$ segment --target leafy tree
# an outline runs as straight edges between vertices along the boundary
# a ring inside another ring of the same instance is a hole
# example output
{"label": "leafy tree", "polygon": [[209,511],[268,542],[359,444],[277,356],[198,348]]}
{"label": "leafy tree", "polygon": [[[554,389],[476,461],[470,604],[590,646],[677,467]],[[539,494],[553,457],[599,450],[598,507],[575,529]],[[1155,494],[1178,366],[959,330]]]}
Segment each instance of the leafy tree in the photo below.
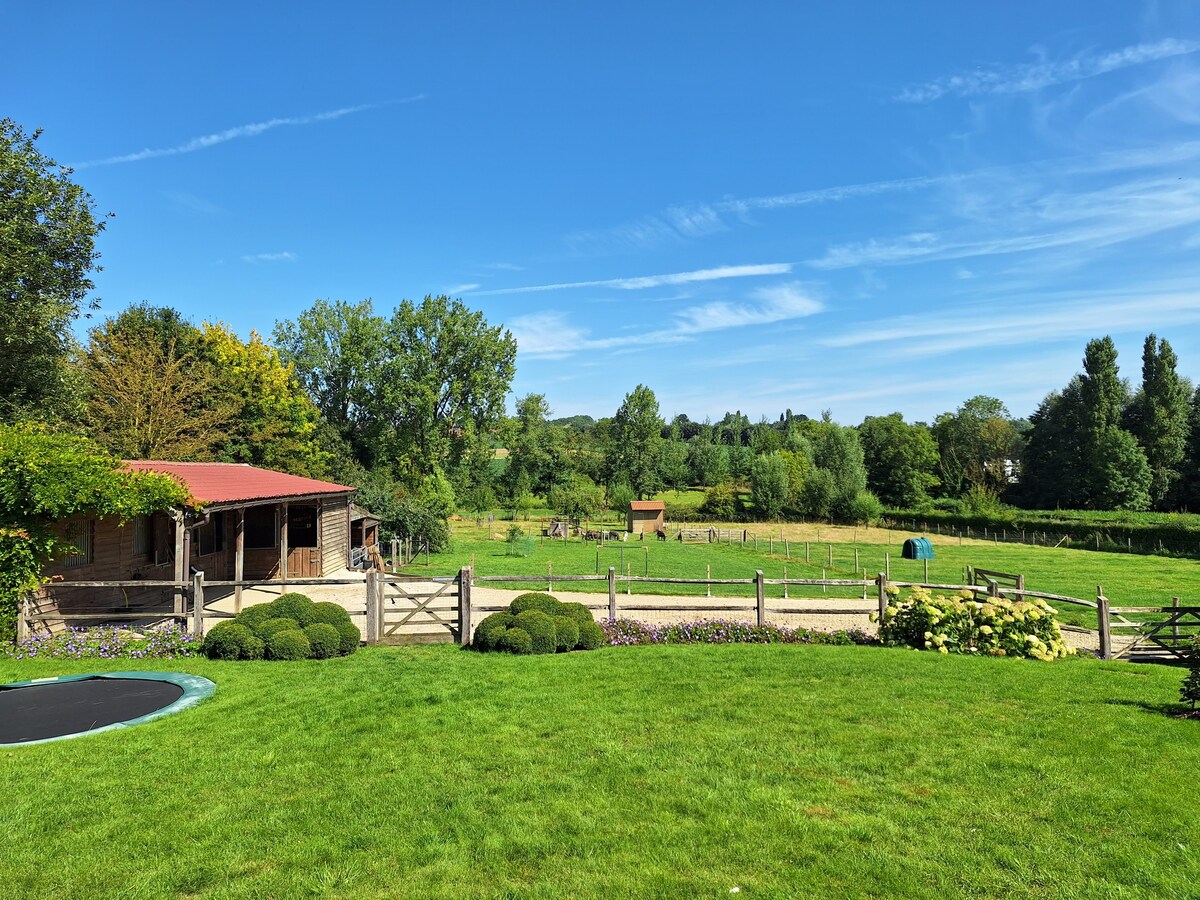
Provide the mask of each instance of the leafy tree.
{"label": "leafy tree", "polygon": [[627,509],[631,501],[637,499],[636,494],[628,483],[623,481],[616,481],[608,486],[606,493],[607,507],[612,510],[622,511]]}
{"label": "leafy tree", "polygon": [[1080,508],[1086,504],[1084,447],[1080,440],[1083,431],[1081,387],[1081,379],[1077,376],[1060,392],[1053,392],[1045,398],[1031,417],[1031,427],[1023,461],[1021,490],[1025,502],[1036,508]]}
{"label": "leafy tree", "polygon": [[946,496],[961,497],[971,486],[982,486],[998,493],[1007,487],[1007,461],[1019,456],[1020,436],[1003,403],[994,397],[979,395],[965,402],[953,413],[944,413],[936,418],[932,431],[939,453],[937,475]]}
{"label": "leafy tree", "polygon": [[322,414],[347,444],[360,464],[370,467],[376,462],[383,425],[376,408],[375,397],[384,348],[385,320],[375,314],[370,299],[353,304],[342,301],[319,300],[295,320],[276,323],[273,338],[283,361],[292,365],[299,381]]}
{"label": "leafy tree", "polygon": [[387,424],[393,459],[406,461],[410,474],[420,475],[441,467],[448,470],[457,467],[472,439],[486,434],[504,417],[505,400],[515,371],[516,340],[500,326],[489,326],[481,312],[469,310],[461,301],[444,296],[428,296],[419,304],[403,301],[388,324],[386,335],[386,355],[375,390],[375,414]]}
{"label": "leafy tree", "polygon": [[218,396],[216,369],[190,352],[180,352],[174,337],[164,344],[146,340],[140,332],[120,329],[118,320],[110,320],[92,333],[92,342],[83,360],[83,370],[88,389],[87,413],[90,432],[102,448],[121,457],[139,459],[201,460],[214,458],[216,450],[225,440],[227,428],[237,411],[225,398]]}
{"label": "leafy tree", "polygon": [[628,483],[639,499],[644,499],[660,489],[659,460],[662,441],[661,433],[663,425],[657,400],[652,390],[644,385],[640,385],[626,395],[612,422],[612,450],[610,461],[613,476]]}
{"label": "leafy tree", "polygon": [[699,507],[699,512],[713,520],[720,521],[732,521],[737,511],[737,497],[732,485],[726,482],[712,486],[706,491],[704,500]]}
{"label": "leafy tree", "polygon": [[1126,412],[1126,425],[1137,438],[1146,455],[1151,474],[1150,503],[1157,507],[1169,506],[1181,476],[1181,468],[1187,453],[1190,430],[1190,384],[1176,372],[1177,358],[1168,342],[1151,334],[1145,340],[1143,352],[1142,385]]}
{"label": "leafy tree", "polygon": [[67,359],[74,343],[69,330],[94,286],[89,275],[98,268],[94,242],[105,223],[95,217],[93,199],[70,179],[72,172],[41,153],[36,145],[40,130],[27,135],[13,119],[0,119],[0,421],[11,421],[29,413],[43,419],[63,415],[73,410],[75,389]]}
{"label": "leafy tree", "polygon": [[544,497],[548,495],[551,488],[570,474],[570,467],[566,457],[562,429],[547,422],[551,410],[542,394],[529,394],[517,400],[516,415],[508,444],[509,456],[504,478],[509,495],[513,497],[513,489],[518,485]]}
{"label": "leafy tree", "polygon": [[690,481],[691,470],[688,464],[689,446],[683,441],[681,429],[677,421],[672,423],[667,439],[663,442],[660,452],[659,464],[661,481],[670,489],[677,490],[687,487]]}
{"label": "leafy tree", "polygon": [[564,516],[577,519],[590,518],[596,515],[602,510],[604,503],[604,492],[589,477],[573,472],[566,481],[554,485],[549,492],[549,504],[552,509]]}
{"label": "leafy tree", "polygon": [[863,451],[869,486],[885,504],[895,507],[914,508],[929,501],[928,490],[938,483],[935,474],[939,460],[937,447],[927,427],[905,423],[899,412],[884,417],[867,417],[858,430]]}
{"label": "leafy tree", "polygon": [[213,398],[205,406],[209,408],[229,407],[233,414],[225,430],[225,440],[217,449],[217,456],[224,461],[243,462],[314,478],[326,474],[331,455],[318,441],[319,411],[297,381],[292,367],[284,364],[277,351],[252,330],[249,341],[243,342],[225,325],[204,324],[202,335],[201,351],[211,361],[214,378]]}
{"label": "leafy tree", "polygon": [[750,475],[751,499],[759,515],[764,518],[773,519],[780,517],[787,502],[789,495],[788,464],[778,451],[757,456],[752,464]]}
{"label": "leafy tree", "polygon": [[1090,508],[1116,510],[1146,510],[1149,506],[1152,475],[1144,453],[1133,436],[1122,428],[1110,427],[1102,431],[1093,450],[1095,481],[1089,504]]}
{"label": "leafy tree", "polygon": [[711,427],[693,439],[688,445],[688,462],[691,484],[712,486],[720,483],[729,478],[728,448],[713,442],[711,436]]}
{"label": "leafy tree", "polygon": [[778,452],[787,470],[788,480],[788,494],[785,504],[786,509],[797,512],[801,512],[803,508],[803,491],[809,474],[812,468],[811,461],[807,453],[784,449]]}

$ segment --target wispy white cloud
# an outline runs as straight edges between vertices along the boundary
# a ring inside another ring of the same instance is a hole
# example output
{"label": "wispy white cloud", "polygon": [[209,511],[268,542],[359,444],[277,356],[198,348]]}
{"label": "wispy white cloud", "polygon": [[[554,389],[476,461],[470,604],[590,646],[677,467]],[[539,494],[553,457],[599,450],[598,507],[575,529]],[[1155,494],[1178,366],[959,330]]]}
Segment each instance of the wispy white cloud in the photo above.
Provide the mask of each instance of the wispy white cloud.
{"label": "wispy white cloud", "polygon": [[258,263],[263,262],[267,263],[276,262],[294,262],[298,260],[298,256],[294,253],[290,251],[282,251],[284,252],[250,254],[242,255],[241,258],[244,262],[251,263]]}
{"label": "wispy white cloud", "polygon": [[1199,41],[1170,38],[1152,43],[1141,43],[1105,53],[1080,55],[1068,60],[1019,64],[1010,66],[980,67],[971,72],[953,75],[906,87],[896,97],[898,101],[909,103],[929,103],[948,96],[967,97],[1031,92],[1059,84],[1087,79],[1122,69],[1193,53],[1200,49]]}
{"label": "wispy white cloud", "polygon": [[807,317],[822,311],[823,306],[802,283],[788,283],[757,289],[742,303],[712,302],[695,305],[676,311],[667,327],[595,338],[590,331],[573,324],[562,311],[547,311],[517,317],[508,323],[522,354],[530,358],[560,359],[582,352],[604,350],[619,352],[635,347],[672,344],[695,340],[697,335],[752,326],[775,324]]}
{"label": "wispy white cloud", "polygon": [[464,283],[446,288],[442,293],[452,296],[473,291],[480,287],[480,283]]}
{"label": "wispy white cloud", "polygon": [[237,126],[218,132],[193,138],[181,144],[170,147],[153,149],[149,148],[134,152],[75,164],[72,168],[79,169],[100,166],[137,162],[152,158],[188,154],[234,140],[253,137],[274,129],[287,126],[301,126],[334,120],[357,113],[400,103],[410,103],[425,99],[426,95],[422,94],[399,100],[346,107],[306,116],[278,118]]}
{"label": "wispy white cloud", "polygon": [[1149,289],[1045,295],[1021,306],[992,301],[986,310],[975,306],[944,312],[936,317],[898,317],[878,322],[874,327],[862,328],[822,340],[827,347],[858,348],[868,345],[890,344],[906,357],[947,353],[986,346],[1017,346],[1080,339],[1107,332],[1115,333],[1146,328],[1147,321],[1153,321],[1156,327],[1200,323],[1200,291],[1185,288],[1155,291]]}
{"label": "wispy white cloud", "polygon": [[[980,235],[971,241],[930,232],[919,232],[894,238],[853,242],[830,247],[824,256],[807,261],[816,269],[831,270],[863,266],[882,266],[1020,253],[1076,246],[1093,250],[1132,240],[1177,227],[1200,223],[1200,178],[1175,177],[1139,179],[1094,191],[1059,191],[1039,197],[1016,211],[985,205],[979,217],[990,230],[1006,229],[1017,233]],[[993,203],[1004,204],[1003,198],[993,198]]]}
{"label": "wispy white cloud", "polygon": [[793,269],[791,263],[775,263],[755,265],[725,266],[686,272],[634,277],[516,287],[474,292],[474,296],[486,296],[505,295],[600,287],[624,290],[640,290],[665,286],[672,286],[734,278],[787,274]]}

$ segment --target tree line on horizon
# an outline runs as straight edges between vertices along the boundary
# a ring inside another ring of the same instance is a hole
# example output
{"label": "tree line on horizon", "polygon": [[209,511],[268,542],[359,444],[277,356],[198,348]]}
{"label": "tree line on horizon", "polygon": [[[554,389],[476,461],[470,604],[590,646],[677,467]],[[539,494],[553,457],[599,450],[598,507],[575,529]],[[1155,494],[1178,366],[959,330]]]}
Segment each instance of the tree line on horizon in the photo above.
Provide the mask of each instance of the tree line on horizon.
{"label": "tree line on horizon", "polygon": [[870,521],[886,508],[988,509],[1003,501],[1027,506],[1096,509],[1200,509],[1200,396],[1179,373],[1170,343],[1151,334],[1146,339],[1138,388],[1121,379],[1111,338],[1089,341],[1080,374],[1046,398],[1029,420],[1014,419],[998,398],[977,396],[930,422],[906,422],[900,413],[868,417],[856,427],[785,411],[775,421],[752,422],[738,410],[700,423],[681,413],[666,421],[651,387],[638,384],[611,417],[555,417],[543,394],[527,394],[506,411],[518,350],[511,333],[455,299],[442,296],[402,302],[387,315],[369,301],[318,300],[293,319],[277,322],[269,340],[254,332],[244,341],[223,323],[193,323],[172,307],[138,304],[95,325],[81,344],[72,339],[71,324],[90,307],[95,238],[105,225],[88,196],[9,119],[0,121],[0,291],[0,427],[39,427],[87,439],[114,457],[240,461],[357,486],[360,499],[394,532],[445,543],[447,517],[456,510],[527,509],[542,503],[566,515],[586,516],[665,489],[703,488],[705,515]]}

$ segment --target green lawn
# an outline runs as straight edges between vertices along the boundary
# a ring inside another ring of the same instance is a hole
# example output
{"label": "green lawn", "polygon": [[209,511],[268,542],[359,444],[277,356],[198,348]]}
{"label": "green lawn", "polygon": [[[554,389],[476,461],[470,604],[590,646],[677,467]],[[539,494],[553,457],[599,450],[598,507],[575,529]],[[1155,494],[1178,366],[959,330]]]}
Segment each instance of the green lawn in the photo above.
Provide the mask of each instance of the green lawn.
{"label": "green lawn", "polygon": [[[936,583],[962,583],[964,566],[1024,574],[1028,589],[1093,600],[1099,584],[1116,606],[1169,605],[1172,595],[1200,604],[1200,564],[1197,560],[966,541],[933,538],[936,557],[929,565],[929,578]],[[760,537],[757,552],[753,545],[684,544],[676,541],[613,542],[599,553],[599,572],[614,564],[623,573],[627,565],[634,575],[704,579],[707,564],[714,578],[751,578],[760,567],[768,578],[782,578],[786,567],[788,578],[822,578],[822,568],[828,578],[854,578],[854,549],[858,549],[859,567],[872,579],[885,567],[885,553],[890,555],[890,571],[893,581],[921,581],[924,577],[924,562],[900,559],[900,544],[833,544],[833,566],[828,563],[829,543],[809,543],[809,563],[805,564],[805,546],[801,541],[789,543],[790,559],[785,558],[783,545]],[[450,573],[474,560],[476,575],[539,575],[543,589],[549,563],[556,575],[593,574],[597,568],[597,548],[577,541],[540,541],[529,557],[509,557],[507,543],[470,537],[456,538],[447,552],[430,556],[427,568],[423,556],[406,571]],[[635,585],[634,593],[703,593],[703,586]],[[1059,604],[1063,620],[1095,626],[1095,615],[1086,609]],[[558,583],[556,589],[605,591],[605,585]],[[715,593],[751,595],[753,588],[733,586],[714,589]],[[790,597],[821,596],[821,589],[789,588]],[[768,596],[781,596],[782,588],[770,587]]]}
{"label": "green lawn", "polygon": [[[1056,663],[952,657],[884,649],[744,645],[624,648],[546,657],[482,655],[446,647],[368,649],[346,659],[301,663],[158,663],[217,681],[218,694],[194,710],[127,731],[0,752],[0,825],[5,835],[3,895],[14,897],[645,897],[742,896],[917,897],[1192,897],[1200,878],[1199,723],[1165,715],[1177,698],[1178,669],[1080,660]],[[0,661],[0,681],[131,666],[129,661],[65,663]]]}

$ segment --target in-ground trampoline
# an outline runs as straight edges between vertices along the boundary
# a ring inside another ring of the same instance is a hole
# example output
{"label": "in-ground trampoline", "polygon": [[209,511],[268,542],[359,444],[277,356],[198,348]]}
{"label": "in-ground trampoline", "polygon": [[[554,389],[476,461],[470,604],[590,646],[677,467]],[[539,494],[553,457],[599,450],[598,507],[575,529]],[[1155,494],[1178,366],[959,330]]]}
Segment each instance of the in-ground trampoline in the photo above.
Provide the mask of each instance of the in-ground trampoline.
{"label": "in-ground trampoline", "polygon": [[206,678],[180,673],[158,672],[117,672],[66,676],[0,685],[0,748],[64,739],[137,725],[189,708],[214,693],[216,685]]}

